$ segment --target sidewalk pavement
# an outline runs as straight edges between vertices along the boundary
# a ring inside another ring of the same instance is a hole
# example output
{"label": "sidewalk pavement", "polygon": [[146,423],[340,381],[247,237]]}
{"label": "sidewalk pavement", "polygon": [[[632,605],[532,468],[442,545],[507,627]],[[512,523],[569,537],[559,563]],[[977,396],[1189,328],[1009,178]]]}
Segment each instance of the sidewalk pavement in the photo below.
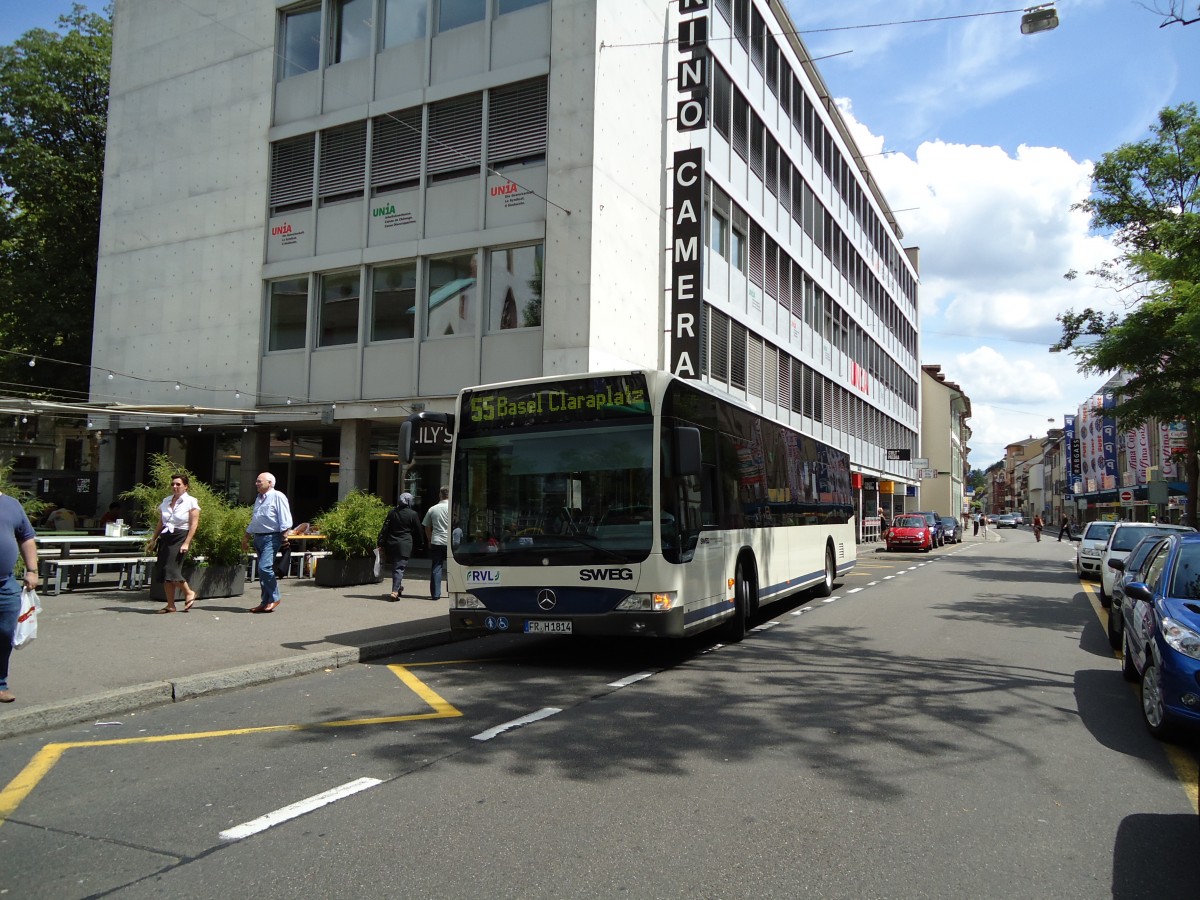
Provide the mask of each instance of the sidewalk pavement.
{"label": "sidewalk pavement", "polygon": [[150,599],[149,588],[129,591],[107,586],[41,597],[38,638],[30,647],[12,651],[8,684],[17,701],[0,707],[0,738],[117,715],[132,710],[353,663],[450,641],[447,600],[429,600],[429,560],[414,559],[410,564],[401,601],[389,602],[390,581],[345,588],[317,587],[311,578],[280,580],[281,605],[271,614],[249,614],[259,601],[259,583],[247,583],[244,596],[197,601],[190,613],[155,614],[165,604]]}

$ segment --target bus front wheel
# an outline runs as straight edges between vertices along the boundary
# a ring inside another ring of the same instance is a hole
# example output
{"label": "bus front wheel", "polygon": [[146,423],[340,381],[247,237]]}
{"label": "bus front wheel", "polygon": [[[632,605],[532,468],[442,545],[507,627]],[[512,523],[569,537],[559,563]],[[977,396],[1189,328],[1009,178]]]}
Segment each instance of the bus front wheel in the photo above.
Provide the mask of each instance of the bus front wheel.
{"label": "bus front wheel", "polygon": [[739,560],[735,570],[735,607],[733,615],[725,624],[723,631],[723,640],[728,643],[735,643],[741,641],[746,633],[749,619],[754,610],[754,589],[747,565]]}

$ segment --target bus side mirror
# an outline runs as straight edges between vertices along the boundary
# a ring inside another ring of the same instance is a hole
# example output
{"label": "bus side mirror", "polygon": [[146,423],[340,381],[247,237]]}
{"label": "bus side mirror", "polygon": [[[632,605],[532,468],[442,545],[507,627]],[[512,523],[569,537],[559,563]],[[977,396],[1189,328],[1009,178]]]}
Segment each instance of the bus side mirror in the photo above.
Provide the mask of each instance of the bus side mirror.
{"label": "bus side mirror", "polygon": [[700,475],[702,466],[700,431],[697,427],[685,427],[681,426],[673,428],[674,448],[674,476],[681,476]]}
{"label": "bus side mirror", "polygon": [[455,426],[454,414],[423,411],[412,415],[402,423],[399,442],[399,453],[404,463],[409,464],[413,461],[418,443],[428,446],[443,443],[448,445],[451,441]]}

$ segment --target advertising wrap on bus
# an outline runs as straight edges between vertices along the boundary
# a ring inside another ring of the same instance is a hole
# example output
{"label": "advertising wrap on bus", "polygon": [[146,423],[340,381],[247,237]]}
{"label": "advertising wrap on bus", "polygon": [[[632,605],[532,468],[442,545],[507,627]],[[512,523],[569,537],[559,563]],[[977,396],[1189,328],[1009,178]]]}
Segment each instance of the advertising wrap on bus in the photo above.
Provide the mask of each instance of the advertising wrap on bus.
{"label": "advertising wrap on bus", "polygon": [[455,536],[449,571],[452,627],[461,631],[680,636],[720,625],[736,640],[757,606],[812,588],[824,594],[856,561],[849,457],[698,383],[659,372],[624,372],[538,380],[465,389],[459,397],[452,468],[451,515]]}

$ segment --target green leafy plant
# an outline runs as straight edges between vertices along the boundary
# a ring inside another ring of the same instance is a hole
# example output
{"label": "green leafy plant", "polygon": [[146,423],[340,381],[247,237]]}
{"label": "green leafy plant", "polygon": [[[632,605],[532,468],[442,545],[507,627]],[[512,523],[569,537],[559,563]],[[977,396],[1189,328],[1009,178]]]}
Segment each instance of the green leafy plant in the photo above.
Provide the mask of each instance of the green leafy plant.
{"label": "green leafy plant", "polygon": [[37,498],[26,491],[20,489],[11,482],[11,474],[14,463],[10,462],[0,466],[0,492],[13,497],[20,502],[28,518],[32,521],[44,513],[50,504]]}
{"label": "green leafy plant", "polygon": [[166,454],[155,454],[150,461],[150,478],[148,483],[141,483],[123,494],[123,498],[135,502],[141,510],[145,521],[151,524],[152,529],[159,519],[159,507],[164,498],[171,494],[170,485],[171,476],[176,473],[185,474],[190,482],[188,492],[197,500],[201,509],[199,523],[190,550],[190,555],[204,557],[204,564],[211,566],[232,566],[241,564],[245,557],[242,547],[242,538],[251,515],[251,507],[233,506],[219,493],[193,476],[189,471],[175,463]]}
{"label": "green leafy plant", "polygon": [[381,499],[374,495],[361,490],[355,490],[318,517],[313,523],[316,529],[324,538],[324,547],[333,558],[342,560],[369,557],[377,546],[377,539],[387,514],[388,509]]}

